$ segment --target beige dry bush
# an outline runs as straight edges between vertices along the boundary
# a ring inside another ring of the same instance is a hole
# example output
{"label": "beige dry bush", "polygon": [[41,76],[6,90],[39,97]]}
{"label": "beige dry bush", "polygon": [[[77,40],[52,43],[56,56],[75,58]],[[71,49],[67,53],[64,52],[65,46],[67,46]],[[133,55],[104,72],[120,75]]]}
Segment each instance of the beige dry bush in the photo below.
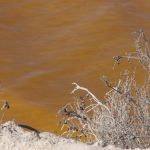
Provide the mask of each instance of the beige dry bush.
{"label": "beige dry bush", "polygon": [[61,127],[62,135],[71,138],[75,138],[84,141],[88,143],[92,143],[97,142],[103,146],[108,146],[106,145],[112,144],[118,147],[125,148],[146,148],[150,147],[150,52],[146,38],[144,33],[141,29],[140,31],[134,33],[135,39],[135,44],[136,48],[135,52],[128,54],[124,56],[114,56],[115,64],[119,65],[122,59],[126,58],[129,62],[133,60],[139,61],[139,64],[141,64],[144,70],[145,75],[147,76],[143,85],[139,86],[138,87],[137,82],[135,79],[135,73],[130,74],[128,71],[124,71],[124,74],[120,76],[120,78],[115,86],[110,83],[106,77],[102,78],[105,83],[110,89],[105,95],[105,99],[101,100],[99,99],[92,93],[87,89],[78,85],[77,83],[72,83],[75,87],[71,93],[75,101],[66,105],[57,112],[60,117],[60,123]]}

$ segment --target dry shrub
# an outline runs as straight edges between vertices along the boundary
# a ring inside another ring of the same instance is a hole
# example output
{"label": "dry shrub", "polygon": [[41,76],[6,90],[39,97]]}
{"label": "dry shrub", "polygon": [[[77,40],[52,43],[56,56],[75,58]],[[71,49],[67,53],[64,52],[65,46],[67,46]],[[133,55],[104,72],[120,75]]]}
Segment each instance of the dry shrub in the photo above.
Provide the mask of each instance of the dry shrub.
{"label": "dry shrub", "polygon": [[103,77],[103,80],[110,89],[105,95],[105,99],[101,100],[99,99],[92,93],[87,89],[78,85],[76,82],[72,84],[76,86],[71,93],[74,98],[74,102],[66,105],[60,109],[58,113],[61,119],[60,123],[61,125],[62,135],[70,138],[74,138],[90,143],[98,142],[102,146],[112,144],[118,147],[125,148],[146,148],[150,147],[150,84],[150,52],[146,38],[144,33],[141,29],[140,31],[134,33],[135,37],[135,41],[136,51],[132,53],[128,54],[124,56],[114,56],[115,64],[119,65],[122,59],[125,58],[130,62],[132,60],[137,60],[143,67],[146,77],[145,82],[139,87],[135,79],[135,73],[130,74],[126,70],[123,75],[120,76],[120,78],[115,86],[110,83],[106,77]]}

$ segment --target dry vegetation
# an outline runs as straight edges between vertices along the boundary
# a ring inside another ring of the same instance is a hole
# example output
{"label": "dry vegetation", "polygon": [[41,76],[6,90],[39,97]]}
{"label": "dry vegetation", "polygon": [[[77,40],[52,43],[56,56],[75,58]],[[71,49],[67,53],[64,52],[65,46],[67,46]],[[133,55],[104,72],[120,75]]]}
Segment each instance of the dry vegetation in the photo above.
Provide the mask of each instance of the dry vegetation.
{"label": "dry vegetation", "polygon": [[127,54],[124,56],[114,56],[115,63],[114,68],[116,64],[119,65],[122,59],[126,58],[129,62],[135,60],[140,62],[138,63],[142,65],[144,71],[142,72],[147,76],[142,86],[138,86],[135,77],[135,73],[130,74],[128,71],[124,71],[124,74],[121,75],[116,85],[114,85],[105,77],[103,77],[103,80],[110,89],[105,95],[105,99],[100,100],[93,94],[87,89],[78,85],[77,83],[72,83],[75,87],[71,93],[75,101],[66,105],[59,110],[58,114],[61,119],[60,123],[61,127],[62,135],[70,138],[74,138],[90,143],[98,142],[100,145],[105,146],[112,144],[118,147],[125,148],[146,148],[150,147],[150,83],[150,52],[146,38],[144,33],[141,29],[140,31],[134,33],[136,50],[133,53]]}

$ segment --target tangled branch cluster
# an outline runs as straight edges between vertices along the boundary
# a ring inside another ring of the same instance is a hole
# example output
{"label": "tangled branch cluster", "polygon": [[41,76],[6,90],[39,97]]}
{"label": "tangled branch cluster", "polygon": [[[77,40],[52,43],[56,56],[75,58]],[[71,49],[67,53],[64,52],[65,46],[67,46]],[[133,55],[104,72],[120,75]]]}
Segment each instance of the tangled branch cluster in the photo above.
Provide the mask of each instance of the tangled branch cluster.
{"label": "tangled branch cluster", "polygon": [[134,59],[138,60],[145,70],[145,74],[147,74],[147,78],[143,84],[143,85],[139,87],[135,79],[135,74],[130,75],[127,71],[123,76],[121,76],[118,82],[115,86],[110,83],[107,78],[103,77],[103,80],[110,89],[105,95],[105,99],[103,100],[98,99],[96,96],[87,89],[78,85],[79,84],[73,83],[75,87],[71,93],[75,99],[74,103],[68,104],[59,110],[58,114],[60,115],[61,119],[60,123],[63,136],[74,137],[79,140],[84,140],[89,143],[97,142],[103,146],[107,145],[112,144],[118,147],[125,148],[150,148],[150,72],[150,53],[147,41],[144,33],[142,30],[136,33],[136,38],[135,40],[136,50],[134,53],[128,54],[124,56],[120,56],[114,57],[115,61],[115,64],[120,64],[120,60],[127,57],[128,61]]}
{"label": "tangled branch cluster", "polygon": [[150,51],[147,39],[146,38],[145,34],[143,30],[140,30],[136,32],[133,32],[133,35],[135,39],[135,45],[136,51],[132,53],[127,54],[124,56],[117,56],[113,57],[115,61],[113,69],[117,63],[118,64],[118,66],[123,58],[124,58],[128,60],[128,62],[131,62],[131,60],[139,60],[139,61],[142,65],[142,66],[146,71],[150,71]]}

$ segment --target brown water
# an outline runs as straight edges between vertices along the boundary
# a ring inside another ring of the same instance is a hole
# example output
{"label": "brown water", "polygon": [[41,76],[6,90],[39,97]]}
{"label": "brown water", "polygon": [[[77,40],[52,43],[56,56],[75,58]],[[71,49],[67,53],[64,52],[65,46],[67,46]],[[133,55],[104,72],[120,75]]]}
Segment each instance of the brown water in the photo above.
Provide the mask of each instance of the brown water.
{"label": "brown water", "polygon": [[102,97],[104,91],[104,86],[99,79],[103,74],[114,77],[116,71],[112,72],[112,57],[115,55],[122,54],[126,51],[130,51],[134,47],[130,32],[143,28],[150,39],[150,0],[75,0],[6,0],[4,1],[0,0],[0,62],[1,102],[6,99],[10,102],[11,108],[7,113],[5,120],[14,118],[18,122],[29,124],[34,127],[43,130],[47,130],[51,131],[55,130],[56,122],[55,115],[57,110],[64,104],[72,100],[69,93],[73,88],[71,84],[74,81],[88,88],[99,97]]}

